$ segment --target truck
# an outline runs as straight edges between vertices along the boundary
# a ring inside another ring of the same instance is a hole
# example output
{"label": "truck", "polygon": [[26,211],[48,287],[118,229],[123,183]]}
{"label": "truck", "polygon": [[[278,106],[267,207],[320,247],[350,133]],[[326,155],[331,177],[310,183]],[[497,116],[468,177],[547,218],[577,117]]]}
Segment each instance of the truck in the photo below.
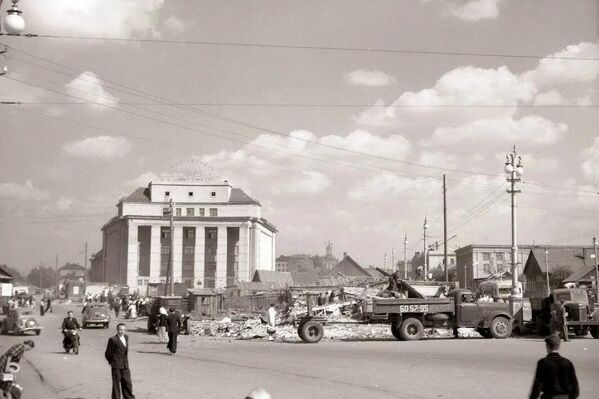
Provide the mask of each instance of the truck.
{"label": "truck", "polygon": [[[452,329],[455,337],[459,328],[464,327],[475,328],[480,335],[486,338],[495,338],[502,339],[511,336],[513,318],[510,313],[508,303],[497,303],[491,302],[479,303],[475,301],[475,295],[468,289],[454,289],[449,291],[445,297],[425,297],[404,281],[400,280],[399,289],[400,297],[380,297],[376,296],[358,301],[354,317],[357,323],[384,323],[390,325],[391,333],[396,339],[404,341],[412,341],[422,339],[425,328],[447,328]],[[310,293],[307,293],[307,300],[308,310],[305,316],[299,318],[295,321],[300,339],[308,343],[318,343],[324,335],[324,325],[333,323],[323,317],[315,316],[311,306]]]}
{"label": "truck", "polygon": [[587,291],[581,288],[559,288],[551,291],[549,296],[542,298],[530,298],[532,312],[532,316],[527,325],[531,331],[538,334],[547,335],[550,331],[550,324],[551,314],[558,302],[562,301],[567,312],[566,321],[569,333],[579,336],[585,336],[590,332],[593,338],[599,338],[599,304],[595,304],[589,301]]}

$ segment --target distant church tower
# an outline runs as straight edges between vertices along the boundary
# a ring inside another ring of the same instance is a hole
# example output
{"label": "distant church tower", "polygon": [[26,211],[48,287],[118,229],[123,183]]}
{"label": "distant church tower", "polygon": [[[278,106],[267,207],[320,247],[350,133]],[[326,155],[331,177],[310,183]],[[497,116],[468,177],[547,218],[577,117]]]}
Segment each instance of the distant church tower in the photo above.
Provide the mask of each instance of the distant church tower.
{"label": "distant church tower", "polygon": [[323,259],[324,267],[325,265],[326,270],[330,270],[335,267],[338,263],[339,262],[337,258],[333,255],[333,247],[332,243],[329,240],[326,246],[326,254]]}

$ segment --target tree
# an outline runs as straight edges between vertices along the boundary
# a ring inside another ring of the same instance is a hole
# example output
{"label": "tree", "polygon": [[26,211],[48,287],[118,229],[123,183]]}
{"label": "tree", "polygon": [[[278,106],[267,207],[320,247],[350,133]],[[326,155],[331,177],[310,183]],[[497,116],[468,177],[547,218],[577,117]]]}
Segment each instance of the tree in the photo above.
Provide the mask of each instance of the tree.
{"label": "tree", "polygon": [[549,277],[549,282],[551,290],[558,288],[563,287],[563,282],[566,278],[572,274],[572,272],[567,266],[563,265],[556,265],[550,270]]}
{"label": "tree", "polygon": [[38,266],[30,271],[27,277],[27,282],[33,285],[40,286],[40,288],[51,288],[56,286],[56,274],[55,270],[49,267],[42,266]]}
{"label": "tree", "polygon": [[14,277],[14,283],[21,283],[25,282],[25,279],[18,270],[15,269],[4,264],[3,264],[1,265],[4,270],[5,270]]}

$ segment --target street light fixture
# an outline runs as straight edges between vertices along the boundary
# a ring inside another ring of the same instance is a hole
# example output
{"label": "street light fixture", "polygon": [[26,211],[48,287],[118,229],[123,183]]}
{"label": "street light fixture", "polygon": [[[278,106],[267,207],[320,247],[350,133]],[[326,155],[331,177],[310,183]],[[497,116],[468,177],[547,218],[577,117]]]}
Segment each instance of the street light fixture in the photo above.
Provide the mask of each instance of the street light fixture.
{"label": "street light fixture", "polygon": [[[21,15],[23,13],[18,8],[17,4],[19,0],[11,0],[12,4],[11,8],[7,10],[7,15],[4,19],[4,29],[7,35],[20,35],[25,28],[25,21]],[[1,5],[3,0],[0,0],[0,7]],[[1,30],[0,29],[0,34],[3,34]]]}
{"label": "street light fixture", "polygon": [[512,253],[512,266],[511,270],[512,274],[512,289],[511,296],[516,297],[522,294],[518,286],[518,253],[517,240],[516,217],[516,201],[515,194],[522,192],[516,187],[516,183],[520,181],[524,171],[520,156],[516,153],[516,146],[514,145],[512,152],[506,154],[506,163],[504,169],[507,181],[510,183],[510,188],[506,191],[511,194],[511,211]]}

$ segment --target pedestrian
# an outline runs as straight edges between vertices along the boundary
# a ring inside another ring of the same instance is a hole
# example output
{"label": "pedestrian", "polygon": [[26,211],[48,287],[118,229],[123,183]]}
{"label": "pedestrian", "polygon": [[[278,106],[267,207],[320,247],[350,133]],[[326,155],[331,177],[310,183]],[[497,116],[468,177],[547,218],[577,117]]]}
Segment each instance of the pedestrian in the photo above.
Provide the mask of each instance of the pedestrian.
{"label": "pedestrian", "polygon": [[49,310],[50,313],[54,312],[52,310],[52,298],[51,294],[48,294],[46,301],[46,307],[45,312],[46,314]]}
{"label": "pedestrian", "polygon": [[172,307],[169,308],[169,313],[167,317],[167,331],[169,340],[167,346],[170,352],[171,356],[175,355],[177,348],[177,340],[178,336],[181,326],[181,321],[179,315],[174,311],[176,310]]}
{"label": "pedestrian", "polygon": [[129,349],[128,335],[126,335],[126,327],[124,323],[117,324],[117,334],[109,338],[105,353],[105,357],[111,367],[112,383],[112,399],[135,399],[132,390],[132,383],[128,360],[128,347]]}
{"label": "pedestrian", "polygon": [[563,301],[558,301],[557,304],[555,313],[557,330],[559,334],[564,341],[569,341],[568,332],[567,320],[566,319],[567,313],[563,303]]}
{"label": "pedestrian", "polygon": [[120,301],[116,300],[115,302],[114,300],[114,305],[115,317],[119,318],[120,308]]}
{"label": "pedestrian", "polygon": [[277,311],[275,305],[271,303],[271,304],[268,310],[268,316],[267,314],[268,323],[267,330],[269,337],[269,341],[274,341],[274,337],[276,333],[276,327],[275,329]]}
{"label": "pedestrian", "polygon": [[128,308],[127,312],[128,318],[133,319],[131,320],[136,320],[137,316],[137,309],[135,303],[136,302],[130,302],[129,308]]}
{"label": "pedestrian", "polygon": [[[18,365],[24,353],[30,349],[34,348],[35,344],[33,340],[27,340],[22,343],[11,346],[0,358],[0,372],[5,375],[12,374],[9,370],[11,369],[9,365],[11,363],[15,363]],[[23,388],[14,382],[14,379],[7,378],[7,379],[2,378],[0,381],[0,393],[3,393],[2,397],[10,397],[19,398],[22,392]]]}
{"label": "pedestrian", "polygon": [[165,308],[164,307],[160,307],[159,311],[158,320],[157,332],[161,343],[167,343],[166,329],[167,325],[167,313]]}
{"label": "pedestrian", "polygon": [[529,399],[538,399],[542,391],[541,398],[566,399],[576,399],[579,395],[579,387],[574,367],[571,361],[563,357],[558,353],[561,341],[557,335],[553,334],[545,338],[547,356],[538,361],[532,388]]}

